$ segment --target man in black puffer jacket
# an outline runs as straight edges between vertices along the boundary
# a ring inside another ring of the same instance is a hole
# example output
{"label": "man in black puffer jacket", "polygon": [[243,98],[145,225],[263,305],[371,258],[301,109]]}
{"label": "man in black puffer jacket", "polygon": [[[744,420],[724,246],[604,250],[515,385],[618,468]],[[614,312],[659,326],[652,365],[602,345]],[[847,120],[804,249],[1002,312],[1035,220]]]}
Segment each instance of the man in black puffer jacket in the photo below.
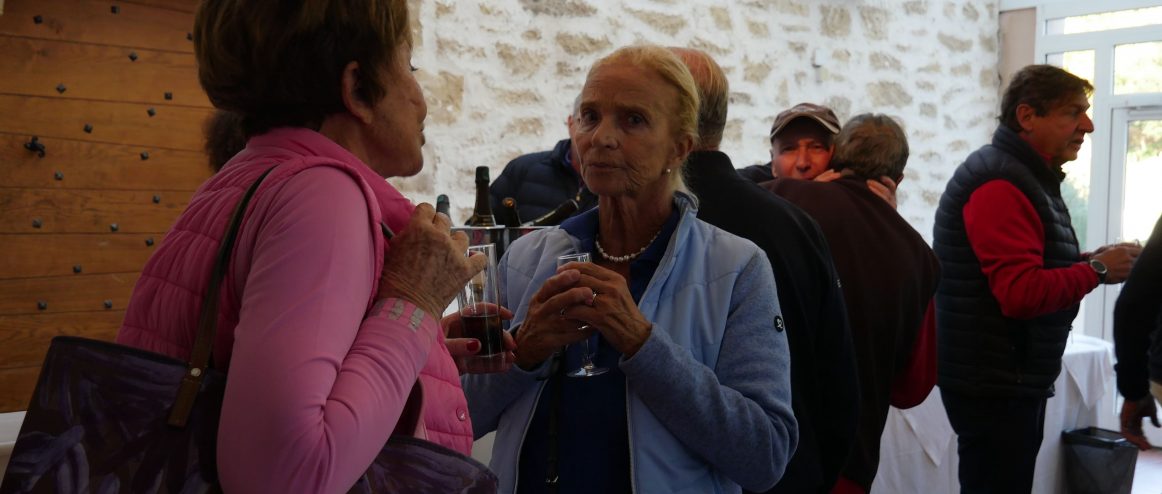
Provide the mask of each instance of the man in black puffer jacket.
{"label": "man in black puffer jacket", "polygon": [[[490,186],[491,205],[494,213],[502,211],[504,199],[511,197],[515,202],[520,221],[525,222],[535,220],[553,211],[567,201],[575,200],[578,206],[572,215],[580,214],[596,205],[596,196],[585,187],[580,174],[579,163],[572,148],[571,139],[565,139],[558,142],[552,150],[522,155],[510,161],[500,175]],[[572,123],[574,116],[570,115],[565,123],[572,134]],[[564,215],[551,224],[558,224],[570,215]],[[574,105],[573,114],[577,113],[578,98]]]}
{"label": "man in black puffer jacket", "polygon": [[1061,369],[1061,356],[1081,299],[1100,283],[1121,283],[1126,277],[1141,248],[1128,243],[1101,247],[1091,255],[1081,253],[1060,188],[1064,163],[1075,159],[1086,135],[1095,129],[1086,112],[1092,84],[1057,67],[1032,64],[1017,72],[1002,98],[1000,122],[991,142],[970,155],[950,180],[936,213],[934,248],[941,262],[943,278],[937,291],[938,383],[950,422],[958,437],[960,492],[1030,492],[1043,431],[1046,399],[1054,394],[1053,384]]}

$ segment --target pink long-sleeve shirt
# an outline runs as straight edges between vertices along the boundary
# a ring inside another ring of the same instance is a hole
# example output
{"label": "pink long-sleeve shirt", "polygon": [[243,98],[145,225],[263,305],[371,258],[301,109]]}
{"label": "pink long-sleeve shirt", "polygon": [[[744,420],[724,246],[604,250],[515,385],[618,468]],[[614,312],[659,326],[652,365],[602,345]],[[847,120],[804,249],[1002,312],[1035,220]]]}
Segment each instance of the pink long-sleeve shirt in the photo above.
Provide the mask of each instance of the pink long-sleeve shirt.
{"label": "pink long-sleeve shirt", "polygon": [[417,378],[423,384],[422,436],[468,455],[472,432],[455,367],[445,346],[439,322],[403,299],[374,300],[386,245],[378,231],[380,220],[396,231],[405,227],[412,205],[347,151],[317,133],[302,129],[279,129],[251,140],[246,150],[201,188],[146,266],[132,298],[117,342],[186,359],[192,346],[200,298],[229,215],[245,189],[265,170],[278,163],[251,201],[224,286],[213,363],[229,370],[219,432],[218,463],[222,484],[227,492],[344,492],[359,478],[391,435]]}

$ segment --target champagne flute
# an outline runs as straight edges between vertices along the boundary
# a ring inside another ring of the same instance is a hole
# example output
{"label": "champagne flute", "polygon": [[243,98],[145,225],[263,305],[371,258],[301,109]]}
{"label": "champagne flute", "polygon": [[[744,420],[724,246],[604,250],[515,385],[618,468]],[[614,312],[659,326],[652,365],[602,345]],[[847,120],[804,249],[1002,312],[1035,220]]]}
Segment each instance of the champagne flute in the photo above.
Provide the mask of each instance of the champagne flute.
{"label": "champagne flute", "polygon": [[[606,373],[608,369],[600,367],[596,367],[593,361],[596,352],[598,332],[594,332],[592,336],[583,340],[582,362],[581,367],[565,374],[570,377],[593,377]],[[557,257],[557,266],[559,267],[570,262],[591,262],[591,256],[589,252],[584,253],[568,254]],[[593,339],[593,343],[589,342]]]}

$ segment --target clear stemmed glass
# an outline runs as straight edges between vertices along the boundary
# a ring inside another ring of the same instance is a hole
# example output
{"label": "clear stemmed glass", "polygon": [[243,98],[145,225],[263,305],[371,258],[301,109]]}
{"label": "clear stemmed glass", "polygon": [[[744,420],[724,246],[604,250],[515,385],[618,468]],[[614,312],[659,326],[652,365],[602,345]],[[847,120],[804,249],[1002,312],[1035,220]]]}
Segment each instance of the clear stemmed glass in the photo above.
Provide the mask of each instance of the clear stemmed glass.
{"label": "clear stemmed glass", "polygon": [[[583,340],[582,364],[578,369],[568,372],[566,375],[570,377],[591,377],[600,375],[606,373],[608,369],[600,367],[596,367],[593,362],[596,352],[598,333],[594,332],[592,336]],[[587,253],[566,254],[558,257],[557,262],[557,266],[559,267],[570,262],[591,262],[591,255]]]}

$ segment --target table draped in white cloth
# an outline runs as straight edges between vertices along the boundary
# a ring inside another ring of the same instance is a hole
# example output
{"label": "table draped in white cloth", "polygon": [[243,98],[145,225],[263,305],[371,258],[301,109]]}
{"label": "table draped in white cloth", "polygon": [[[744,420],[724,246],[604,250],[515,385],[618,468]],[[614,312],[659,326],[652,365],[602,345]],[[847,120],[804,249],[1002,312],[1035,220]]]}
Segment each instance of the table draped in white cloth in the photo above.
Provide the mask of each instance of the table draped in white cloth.
{"label": "table draped in white cloth", "polygon": [[[871,494],[944,493],[959,493],[957,472],[958,461],[956,436],[949,423],[937,387],[921,405],[907,410],[891,408],[881,440],[881,460]],[[1099,404],[1107,392],[1115,392],[1112,345],[1098,338],[1078,334],[1071,336],[1063,356],[1063,370],[1055,383],[1056,395],[1047,401],[1044,436],[1037,459],[1033,494],[1055,494],[1065,492],[1064,455],[1062,451],[1061,432],[1098,424]]]}

